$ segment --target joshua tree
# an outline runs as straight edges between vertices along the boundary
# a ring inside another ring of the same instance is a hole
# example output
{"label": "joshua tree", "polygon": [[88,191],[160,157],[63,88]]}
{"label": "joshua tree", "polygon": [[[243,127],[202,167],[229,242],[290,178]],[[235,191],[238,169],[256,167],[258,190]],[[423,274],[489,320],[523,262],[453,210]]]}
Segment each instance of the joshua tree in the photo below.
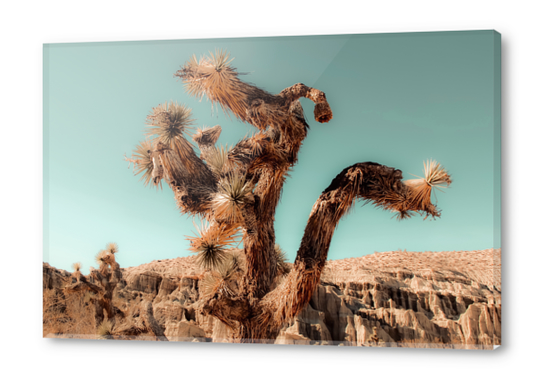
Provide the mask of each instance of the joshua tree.
{"label": "joshua tree", "polygon": [[124,312],[113,305],[113,292],[122,278],[121,266],[116,262],[115,255],[118,251],[118,244],[109,242],[104,250],[100,250],[96,256],[96,261],[99,265],[99,269],[90,268],[90,278],[88,279],[80,272],[81,266],[80,262],[72,264],[74,271],[71,276],[70,283],[66,285],[64,289],[65,293],[85,292],[89,299],[95,306],[95,321],[97,334],[103,339],[111,339],[116,335],[122,336],[131,335],[139,335],[143,333],[148,333],[155,336],[157,340],[167,340],[163,330],[154,317],[152,303],[147,298],[133,309],[142,318],[135,321],[126,319]]}
{"label": "joshua tree", "polygon": [[96,256],[96,261],[99,265],[99,269],[95,269],[91,267],[90,274],[91,279],[89,280],[80,272],[81,264],[76,262],[73,266],[74,270],[71,277],[71,283],[65,287],[65,292],[70,293],[84,291],[95,294],[93,300],[95,308],[95,312],[96,328],[105,327],[100,324],[108,320],[109,330],[114,323],[114,317],[118,315],[122,317],[123,313],[117,308],[113,306],[112,299],[114,289],[122,278],[122,273],[119,265],[116,261],[115,254],[119,252],[117,243],[109,243],[104,250],[100,250]]}
{"label": "joshua tree", "polygon": [[[142,173],[145,184],[160,186],[163,180],[172,190],[177,204],[182,213],[203,218],[203,223],[197,237],[190,237],[191,251],[197,253],[197,260],[209,272],[202,282],[203,294],[200,305],[201,312],[216,317],[232,328],[237,342],[253,342],[276,338],[279,329],[306,306],[319,282],[334,231],[341,218],[359,198],[396,213],[399,219],[408,218],[414,213],[424,213],[428,216],[439,217],[440,213],[431,202],[431,191],[434,186],[451,184],[450,177],[440,165],[432,161],[427,164],[425,178],[402,182],[402,171],[371,162],[358,163],[346,168],[335,177],[314,204],[293,266],[289,270],[275,245],[274,216],[288,172],[297,162],[299,150],[309,130],[299,99],[305,97],[315,102],[314,115],[317,122],[326,123],[332,119],[332,112],[323,91],[298,83],[274,95],[240,80],[226,53],[217,52],[199,60],[194,57],[173,75],[182,80],[188,93],[198,98],[206,97],[240,120],[256,127],[257,131],[230,148],[215,145],[221,133],[221,126],[198,130],[191,136],[199,149],[199,156],[186,138],[194,123],[189,108],[173,102],[162,104],[152,109],[147,118],[147,139],[138,145],[131,159],[136,174]],[[241,250],[227,248],[240,240],[242,244]]]}

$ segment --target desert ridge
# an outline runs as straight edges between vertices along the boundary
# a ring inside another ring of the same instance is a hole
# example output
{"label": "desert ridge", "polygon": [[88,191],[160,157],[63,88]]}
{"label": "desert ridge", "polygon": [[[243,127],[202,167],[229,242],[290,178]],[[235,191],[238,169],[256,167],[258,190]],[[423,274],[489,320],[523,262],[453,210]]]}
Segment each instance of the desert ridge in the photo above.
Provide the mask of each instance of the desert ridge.
{"label": "desert ridge", "polygon": [[[323,345],[450,348],[469,349],[491,349],[501,344],[501,311],[500,248],[473,251],[431,252],[392,251],[327,262],[321,278],[321,282],[305,309],[281,330],[276,340],[263,340],[259,343]],[[201,301],[202,281],[206,273],[196,262],[194,256],[167,260],[156,260],[136,267],[122,268],[122,279],[115,289],[112,302],[124,315],[124,322],[114,326],[110,339],[158,339],[149,328],[144,310],[147,306],[168,341],[234,342],[230,328],[213,316],[205,316],[197,310]],[[96,331],[91,295],[65,294],[63,288],[71,277],[69,272],[55,269],[45,262],[43,266],[44,306],[44,336],[64,338],[101,338]]]}

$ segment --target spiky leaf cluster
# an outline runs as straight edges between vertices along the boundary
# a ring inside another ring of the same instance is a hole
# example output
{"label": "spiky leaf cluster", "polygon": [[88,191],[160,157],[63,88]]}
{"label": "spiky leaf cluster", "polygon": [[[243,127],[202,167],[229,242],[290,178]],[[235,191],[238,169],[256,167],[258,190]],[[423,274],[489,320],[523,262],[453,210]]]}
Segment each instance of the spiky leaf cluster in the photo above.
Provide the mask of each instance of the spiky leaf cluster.
{"label": "spiky leaf cluster", "polygon": [[134,174],[138,175],[143,172],[143,174],[140,179],[144,181],[144,185],[147,186],[150,182],[150,184],[155,185],[152,179],[152,172],[154,168],[151,153],[154,148],[153,144],[151,140],[146,139],[138,144],[133,152],[132,159],[125,158],[130,162],[134,164]]}
{"label": "spiky leaf cluster", "polygon": [[101,250],[96,254],[95,259],[96,263],[100,266],[104,264],[105,264],[105,259],[107,253],[105,250]]}
{"label": "spiky leaf cluster", "polygon": [[236,223],[241,222],[243,218],[242,213],[242,207],[254,200],[252,192],[254,188],[252,182],[248,181],[245,176],[237,171],[233,171],[220,180],[218,184],[218,190],[213,200],[213,208],[216,219],[224,220],[231,223]]}
{"label": "spiky leaf cluster", "polygon": [[208,57],[204,56],[199,60],[194,56],[178,71],[174,74],[183,80],[187,93],[200,99],[205,96],[214,103],[218,102],[225,111],[231,111],[239,118],[246,122],[247,94],[253,88],[237,78],[240,74],[230,65],[233,59],[229,59],[229,53],[218,49],[214,54],[210,53]]}
{"label": "spiky leaf cluster", "polygon": [[108,243],[105,250],[109,253],[114,254],[118,253],[119,249],[118,244],[114,242],[110,242],[112,243]]}
{"label": "spiky leaf cluster", "polygon": [[213,271],[205,275],[201,281],[200,287],[202,292],[203,297],[211,297],[219,291],[220,286],[224,284],[223,280],[217,272]]}
{"label": "spiky leaf cluster", "polygon": [[99,325],[97,329],[97,333],[100,339],[108,339],[112,336],[113,332],[113,324],[108,320],[103,320],[101,324]]}
{"label": "spiky leaf cluster", "polygon": [[217,267],[217,271],[222,279],[227,280],[235,279],[237,275],[238,275],[244,271],[244,266],[245,264],[243,255],[239,252],[231,249],[226,258],[222,264]]}
{"label": "spiky leaf cluster", "polygon": [[76,262],[72,264],[72,267],[74,271],[80,271],[82,266],[83,265],[79,262]]}
{"label": "spiky leaf cluster", "polygon": [[431,196],[435,188],[439,189],[447,187],[451,184],[451,177],[441,164],[431,159],[425,162],[424,163],[424,178],[414,179],[404,181],[404,184],[408,187],[410,191],[408,199],[412,208],[423,210],[434,208],[434,206],[431,201]]}
{"label": "spiky leaf cluster", "polygon": [[210,150],[206,155],[205,159],[208,166],[211,170],[216,176],[220,177],[221,173],[222,173],[232,167],[229,157],[229,153],[231,149],[226,146],[221,145],[217,148]]}
{"label": "spiky leaf cluster", "polygon": [[432,159],[431,159],[424,163],[424,173],[425,179],[429,185],[438,187],[441,186],[448,186],[452,183],[451,178],[446,169],[439,163]]}
{"label": "spiky leaf cluster", "polygon": [[147,124],[148,128],[145,133],[148,136],[154,137],[168,146],[173,146],[179,138],[184,138],[183,135],[189,131],[194,121],[191,117],[191,109],[175,102],[171,102],[167,103],[161,104],[151,110],[153,111],[147,116]]}
{"label": "spiky leaf cluster", "polygon": [[226,248],[230,245],[238,241],[237,228],[229,225],[212,223],[214,224],[201,225],[202,228],[196,227],[199,236],[193,237],[187,237],[191,244],[189,250],[197,254],[196,262],[205,269],[217,269],[227,258]]}
{"label": "spiky leaf cluster", "polygon": [[201,286],[204,297],[210,297],[219,292],[223,292],[230,296],[234,295],[237,290],[237,282],[244,271],[245,262],[242,254],[235,250],[230,250],[226,255],[222,263],[216,266],[215,270],[210,272],[203,278]]}
{"label": "spiky leaf cluster", "polygon": [[118,266],[114,255],[119,252],[119,248],[117,243],[112,242],[107,244],[105,249],[99,251],[95,256],[95,260],[101,269],[110,266]]}
{"label": "spiky leaf cluster", "polygon": [[274,247],[275,258],[277,266],[277,271],[279,275],[283,275],[287,274],[290,270],[290,266],[287,261],[286,253],[285,252],[279,245],[280,244],[275,244]]}

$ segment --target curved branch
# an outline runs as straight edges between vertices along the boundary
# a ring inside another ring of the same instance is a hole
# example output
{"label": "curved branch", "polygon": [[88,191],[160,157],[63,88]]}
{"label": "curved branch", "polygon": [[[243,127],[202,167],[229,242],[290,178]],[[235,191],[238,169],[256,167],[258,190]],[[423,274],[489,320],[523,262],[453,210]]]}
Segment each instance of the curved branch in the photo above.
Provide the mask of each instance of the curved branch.
{"label": "curved branch", "polygon": [[402,177],[402,172],[393,168],[370,162],[356,164],[345,169],[338,175],[324,191],[313,206],[293,268],[282,284],[263,298],[260,304],[262,310],[258,322],[263,325],[269,325],[266,333],[273,333],[279,330],[283,323],[289,320],[301,312],[308,303],[319,282],[321,274],[325,264],[330,244],[336,227],[339,221],[355,203],[356,199],[363,199],[383,208],[398,212],[405,217],[410,212],[424,212],[435,217],[440,215],[432,204],[426,204],[421,208],[418,202],[413,201],[413,191],[401,181]]}
{"label": "curved branch", "polygon": [[182,148],[171,148],[159,141],[151,155],[151,157],[155,165],[155,170],[153,170],[153,180],[155,183],[165,177],[173,191],[178,208],[184,213],[199,214],[204,215],[210,211],[211,207],[211,200],[213,195],[217,189],[217,182],[210,170],[201,159],[197,157],[188,141],[182,139]]}
{"label": "curved branch", "polygon": [[331,109],[328,103],[324,92],[307,86],[301,83],[298,83],[281,91],[278,95],[288,100],[288,105],[302,97],[309,99],[315,103],[314,115],[317,122],[324,123],[329,122],[333,117]]}
{"label": "curved branch", "polygon": [[179,209],[184,213],[205,215],[211,209],[210,200],[217,187],[216,179],[209,168],[195,153],[191,144],[182,136],[178,136],[168,145],[163,142],[154,140],[145,140],[137,146],[135,153],[136,158],[129,158],[125,156],[125,160],[134,164],[134,171],[136,175],[142,173],[146,184],[150,184],[161,187],[162,178],[166,181],[173,191]]}
{"label": "curved branch", "polygon": [[202,57],[199,61],[194,57],[186,63],[173,75],[183,80],[188,93],[199,98],[205,96],[214,103],[219,103],[225,111],[231,111],[236,117],[245,122],[249,122],[261,130],[265,130],[269,126],[278,127],[286,122],[291,104],[301,97],[305,97],[311,100],[316,104],[315,111],[315,119],[319,122],[327,122],[331,120],[332,113],[324,93],[299,83],[283,90],[277,95],[273,95],[257,87],[240,80],[238,71],[230,65],[229,53],[218,51],[208,57]]}
{"label": "curved branch", "polygon": [[219,124],[214,126],[215,127],[203,129],[198,129],[198,132],[192,137],[193,141],[197,143],[201,153],[200,158],[206,160],[206,157],[211,150],[216,149],[215,145],[219,138],[222,130]]}
{"label": "curved branch", "polygon": [[[302,108],[298,100],[305,97],[315,102],[315,117],[318,122],[328,122],[333,116],[324,92],[299,83],[283,90],[277,95],[273,95],[239,79],[239,73],[230,64],[229,53],[218,51],[208,57],[203,57],[199,60],[194,57],[190,60],[178,71],[173,75],[182,79],[189,93],[200,98],[205,96],[213,102],[218,102],[224,109],[232,112],[241,120],[252,124],[267,134],[267,138],[261,134],[243,141],[234,148],[244,163],[245,172],[252,173],[258,183],[257,192],[266,211],[264,216],[269,218],[267,210],[273,214],[284,183],[284,177],[289,169],[297,160],[297,155],[302,142],[306,136],[308,127],[304,119]],[[202,153],[208,146],[204,133],[194,138],[204,147]],[[263,144],[273,145],[264,152],[258,150]],[[215,133],[208,132],[212,140],[216,143]],[[254,151],[247,151],[248,147]]]}

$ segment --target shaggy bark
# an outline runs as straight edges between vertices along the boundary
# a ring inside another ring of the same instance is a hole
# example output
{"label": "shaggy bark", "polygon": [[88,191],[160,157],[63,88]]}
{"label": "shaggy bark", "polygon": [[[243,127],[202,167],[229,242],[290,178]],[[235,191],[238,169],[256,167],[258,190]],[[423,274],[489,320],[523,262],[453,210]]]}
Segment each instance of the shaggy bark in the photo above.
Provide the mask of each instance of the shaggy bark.
{"label": "shaggy bark", "polygon": [[157,171],[153,171],[153,181],[156,183],[165,178],[173,191],[177,205],[184,213],[195,215],[205,215],[212,207],[210,202],[217,189],[217,182],[210,170],[201,159],[197,157],[190,144],[184,139],[179,139],[179,145],[172,149],[159,141],[151,155]]}
{"label": "shaggy bark", "polygon": [[419,208],[410,200],[412,196],[410,188],[402,183],[402,171],[370,162],[356,164],[343,170],[323,192],[313,206],[293,268],[280,285],[258,301],[250,301],[250,307],[240,307],[239,303],[247,300],[222,299],[221,303],[207,304],[206,313],[216,315],[221,312],[220,320],[231,326],[224,314],[229,314],[228,308],[236,308],[244,310],[240,317],[238,311],[234,320],[240,323],[235,329],[235,338],[240,342],[264,341],[276,338],[278,332],[285,322],[298,315],[309,302],[320,280],[320,276],[325,265],[332,237],[340,219],[346,214],[358,199],[373,203],[378,206],[400,212],[424,212],[435,217],[439,215],[434,206]]}
{"label": "shaggy bark", "polygon": [[[270,289],[277,272],[277,267],[274,255],[275,236],[274,227],[274,216],[282,191],[286,176],[297,160],[298,154],[303,141],[307,135],[308,125],[304,118],[302,109],[298,99],[304,96],[323,106],[315,109],[315,118],[320,122],[327,122],[332,118],[332,114],[323,92],[306,86],[302,84],[297,84],[276,95],[280,100],[273,104],[282,104],[271,112],[268,108],[264,113],[261,109],[262,105],[260,102],[253,103],[253,107],[248,112],[253,115],[259,114],[259,121],[266,116],[264,123],[275,126],[273,131],[268,132],[269,144],[262,149],[262,154],[247,165],[247,172],[252,174],[257,180],[258,185],[253,194],[257,200],[255,206],[256,230],[255,234],[246,233],[243,239],[247,264],[247,271],[244,282],[244,292],[250,299],[261,299]],[[286,118],[269,116],[286,114]]]}
{"label": "shaggy bark", "polygon": [[[233,329],[237,339],[244,342],[273,338],[282,324],[302,310],[310,299],[319,279],[326,260],[330,242],[337,223],[359,197],[378,206],[396,212],[399,218],[409,217],[415,211],[438,217],[438,210],[426,199],[421,199],[419,190],[416,194],[402,182],[401,171],[371,162],[359,163],[343,170],[331,183],[314,205],[293,268],[278,286],[280,279],[275,244],[274,216],[288,172],[297,162],[299,151],[309,129],[299,99],[304,97],[314,102],[314,117],[317,122],[328,123],[334,115],[323,91],[298,83],[274,95],[240,80],[239,74],[230,64],[229,56],[221,51],[210,57],[192,58],[174,75],[183,81],[188,93],[199,98],[206,97],[243,122],[248,122],[260,130],[255,135],[243,139],[228,152],[226,162],[215,146],[221,131],[220,126],[198,131],[193,138],[202,153],[199,158],[181,134],[186,125],[166,123],[163,130],[157,130],[167,144],[158,139],[150,158],[142,152],[150,143],[141,144],[137,151],[141,172],[145,170],[147,181],[151,175],[155,185],[164,177],[172,188],[178,205],[182,212],[201,216],[209,222],[209,228],[200,237],[192,238],[191,250],[198,253],[207,266],[219,271],[219,267],[213,267],[226,256],[224,245],[233,239],[231,231],[242,231],[244,264],[243,277],[235,290],[222,288],[210,279],[212,293],[206,295],[201,307],[203,313],[215,316]],[[176,115],[168,113],[165,106],[153,109],[153,120],[180,120],[179,115],[188,117],[189,111],[177,108]],[[208,165],[212,157],[224,163],[221,169]],[[173,139],[166,136],[173,127],[180,133]]]}
{"label": "shaggy bark", "polygon": [[200,158],[205,160],[208,155],[211,151],[216,149],[215,145],[220,135],[222,130],[220,126],[216,125],[214,127],[202,130],[200,130],[193,136],[193,140],[197,143],[201,153]]}
{"label": "shaggy bark", "polygon": [[[245,217],[241,225],[245,230],[243,238],[247,267],[246,275],[242,288],[242,293],[252,299],[258,299],[264,296],[270,289],[277,271],[274,253],[275,236],[273,219],[287,174],[296,162],[302,142],[307,135],[308,127],[298,98],[307,97],[316,103],[315,118],[320,122],[327,122],[333,117],[324,93],[299,83],[275,96],[255,90],[251,93],[249,105],[245,109],[247,120],[266,132],[240,141],[232,150],[230,154],[232,161],[239,163],[239,169],[247,174],[247,179],[257,184],[254,194],[255,202],[242,210],[251,217]],[[191,153],[173,154],[170,149],[159,141],[153,153],[155,160],[163,163],[163,171],[157,170],[156,180],[168,177],[178,205],[183,212],[208,216],[212,213],[212,200],[217,190],[217,181],[206,166],[200,171],[193,171],[184,166],[206,165],[189,148],[183,149]],[[203,159],[213,149],[221,130],[219,126],[195,134],[194,139],[201,148]]]}

